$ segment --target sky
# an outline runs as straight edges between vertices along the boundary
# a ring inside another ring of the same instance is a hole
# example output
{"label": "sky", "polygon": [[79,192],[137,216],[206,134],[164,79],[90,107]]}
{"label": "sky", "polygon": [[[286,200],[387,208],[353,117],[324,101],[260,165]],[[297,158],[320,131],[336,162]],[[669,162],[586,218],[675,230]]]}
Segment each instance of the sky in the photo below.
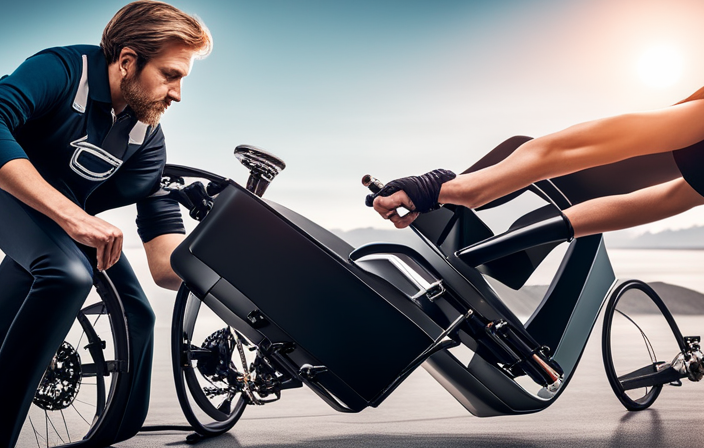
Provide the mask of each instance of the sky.
{"label": "sky", "polygon": [[[234,159],[233,150],[239,144],[256,145],[285,159],[287,166],[265,195],[328,228],[391,227],[362,204],[366,192],[359,180],[367,172],[385,181],[442,167],[462,172],[505,139],[514,135],[541,136],[584,121],[627,112],[659,108],[677,102],[704,85],[704,58],[700,57],[700,43],[704,41],[704,3],[699,0],[542,0],[442,1],[387,0],[291,1],[174,0],[170,3],[203,19],[214,37],[214,50],[208,58],[195,62],[192,72],[184,81],[181,103],[171,107],[161,121],[167,140],[168,162],[200,167],[245,183],[248,172]],[[82,0],[43,1],[25,0],[4,5],[0,23],[0,74],[10,73],[28,56],[46,47],[99,42],[104,25],[126,1]],[[704,225],[704,206],[677,217],[644,227],[639,231]],[[134,239],[134,208],[108,213],[109,218]],[[650,67],[642,60],[652,54]]]}

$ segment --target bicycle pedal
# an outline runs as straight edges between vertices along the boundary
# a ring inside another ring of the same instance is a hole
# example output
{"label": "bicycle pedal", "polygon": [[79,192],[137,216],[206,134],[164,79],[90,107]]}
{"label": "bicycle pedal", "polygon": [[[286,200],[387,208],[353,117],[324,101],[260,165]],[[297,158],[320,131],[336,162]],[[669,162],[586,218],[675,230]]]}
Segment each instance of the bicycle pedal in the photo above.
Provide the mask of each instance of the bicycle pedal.
{"label": "bicycle pedal", "polygon": [[682,384],[681,380],[677,380],[677,381],[670,382],[669,385],[672,386],[677,387],[681,387],[683,383]]}

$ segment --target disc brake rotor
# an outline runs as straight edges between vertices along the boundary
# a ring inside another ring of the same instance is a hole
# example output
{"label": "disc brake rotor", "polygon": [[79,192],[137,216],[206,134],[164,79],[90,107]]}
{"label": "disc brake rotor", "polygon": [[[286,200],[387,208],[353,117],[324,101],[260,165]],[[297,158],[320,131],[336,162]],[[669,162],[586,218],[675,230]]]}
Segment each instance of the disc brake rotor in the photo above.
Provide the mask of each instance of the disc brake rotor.
{"label": "disc brake rotor", "polygon": [[215,382],[219,381],[227,383],[229,377],[230,369],[234,369],[234,365],[231,360],[234,349],[235,342],[232,334],[228,328],[224,328],[213,333],[207,337],[201,346],[200,350],[204,350],[205,353],[202,352],[197,356],[198,362],[197,368],[203,375],[211,381]]}
{"label": "disc brake rotor", "polygon": [[57,351],[46,371],[36,392],[33,401],[39,408],[46,410],[55,411],[65,409],[73,403],[79,391],[81,382],[82,373],[79,353],[68,342],[64,341]]}

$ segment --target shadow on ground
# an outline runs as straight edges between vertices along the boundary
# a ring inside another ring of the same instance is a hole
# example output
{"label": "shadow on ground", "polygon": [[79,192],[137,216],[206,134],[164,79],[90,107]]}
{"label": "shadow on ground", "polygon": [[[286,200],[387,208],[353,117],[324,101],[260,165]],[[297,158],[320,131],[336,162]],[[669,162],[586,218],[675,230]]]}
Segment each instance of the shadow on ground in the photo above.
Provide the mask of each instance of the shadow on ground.
{"label": "shadow on ground", "polygon": [[[560,423],[556,421],[554,426],[546,427],[544,433],[534,432],[530,434],[510,433],[511,429],[510,425],[506,426],[507,433],[503,435],[454,435],[382,434],[374,433],[329,437],[323,437],[292,441],[288,443],[276,442],[241,445],[234,434],[230,433],[210,439],[205,439],[195,444],[190,444],[185,441],[185,433],[180,441],[169,442],[158,446],[177,447],[195,446],[199,448],[237,448],[246,446],[250,448],[289,448],[295,446],[304,446],[308,448],[356,448],[375,447],[394,448],[467,447],[473,446],[484,447],[530,448],[535,447],[608,447],[643,446],[676,446],[680,447],[699,446],[688,442],[686,434],[663,425],[657,410],[648,410],[638,413],[628,413],[621,418],[615,432],[608,438],[595,437],[590,439],[583,436],[564,437],[560,430]],[[648,416],[649,424],[632,425],[628,422],[636,416]],[[149,442],[150,434],[141,433],[145,446],[152,446]],[[277,431],[274,426],[271,431]]]}

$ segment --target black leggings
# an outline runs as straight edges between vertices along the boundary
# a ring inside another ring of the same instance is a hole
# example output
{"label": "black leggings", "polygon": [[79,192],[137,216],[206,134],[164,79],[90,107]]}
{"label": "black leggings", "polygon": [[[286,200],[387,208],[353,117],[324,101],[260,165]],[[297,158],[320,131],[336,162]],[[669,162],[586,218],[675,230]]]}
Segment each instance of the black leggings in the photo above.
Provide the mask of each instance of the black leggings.
{"label": "black leggings", "polygon": [[[0,189],[0,248],[6,255],[0,268],[0,383],[9,386],[3,389],[2,405],[4,409],[15,410],[0,420],[0,446],[14,446],[40,380],[53,355],[67,333],[92,286],[93,264],[73,240],[52,220],[22,203]],[[151,364],[153,345],[154,314],[124,253],[118,262],[108,272],[123,302],[130,334],[130,358],[132,385],[125,414],[111,424],[116,430],[116,441],[130,437],[139,430],[148,410]]]}

